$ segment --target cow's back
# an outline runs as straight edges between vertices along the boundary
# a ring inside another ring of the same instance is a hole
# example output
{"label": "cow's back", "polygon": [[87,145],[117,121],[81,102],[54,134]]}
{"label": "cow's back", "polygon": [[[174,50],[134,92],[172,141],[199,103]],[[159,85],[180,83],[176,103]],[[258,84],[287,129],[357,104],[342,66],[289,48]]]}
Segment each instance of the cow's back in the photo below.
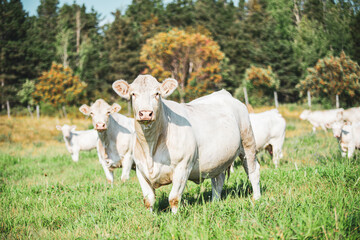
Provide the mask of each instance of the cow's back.
{"label": "cow's back", "polygon": [[271,139],[284,138],[286,126],[286,122],[277,109],[273,109],[265,112],[260,113],[250,114],[249,115],[253,130],[256,143],[256,149],[258,150],[263,148],[268,145]]}
{"label": "cow's back", "polygon": [[97,141],[98,139],[98,135],[97,131],[92,129],[93,130],[78,131],[74,131],[73,134],[74,134],[72,138],[72,145],[76,145],[79,146],[80,150],[90,150],[96,148]]}

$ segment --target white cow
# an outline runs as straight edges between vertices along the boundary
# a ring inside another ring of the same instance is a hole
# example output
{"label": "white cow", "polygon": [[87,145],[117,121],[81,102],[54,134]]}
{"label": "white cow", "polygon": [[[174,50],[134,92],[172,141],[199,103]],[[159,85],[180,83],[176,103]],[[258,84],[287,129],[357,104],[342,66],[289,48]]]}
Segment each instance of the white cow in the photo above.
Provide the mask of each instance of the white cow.
{"label": "white cow", "polygon": [[264,149],[268,150],[273,157],[273,161],[276,167],[278,167],[278,161],[283,157],[282,150],[283,143],[284,143],[286,127],[286,122],[277,109],[266,111],[261,113],[257,113],[249,114],[250,120],[255,138],[256,146],[257,151]]}
{"label": "white cow", "polygon": [[83,150],[89,150],[93,149],[97,147],[98,135],[96,131],[95,130],[75,131],[76,126],[74,125],[70,126],[66,124],[62,126],[58,125],[56,127],[57,130],[62,131],[64,141],[67,149],[71,155],[73,161],[78,162],[79,158],[79,152]]}
{"label": "white cow", "polygon": [[114,169],[121,167],[123,168],[121,179],[124,183],[128,179],[133,163],[132,150],[135,136],[134,133],[134,120],[117,113],[122,108],[117,104],[115,103],[111,106],[102,99],[98,99],[90,107],[85,104],[78,109],[85,115],[91,115],[94,129],[97,130],[100,141],[99,142],[99,149],[98,153],[100,162],[102,165],[109,183],[113,183],[114,178],[113,173]]}
{"label": "white cow", "polygon": [[349,123],[339,122],[337,122],[332,124],[332,128],[334,137],[336,137],[339,143],[341,153],[342,157],[345,157],[347,151],[347,155],[349,159],[353,156],[355,149],[360,149],[360,122],[355,122],[351,124]]}
{"label": "white cow", "polygon": [[350,108],[343,111],[342,116],[344,121],[347,121],[352,123],[356,122],[360,122],[360,107],[353,107],[355,108]]}
{"label": "white cow", "polygon": [[172,212],[176,213],[183,192],[188,179],[198,183],[207,178],[212,178],[212,194],[213,200],[220,198],[225,176],[225,172],[238,155],[243,160],[243,164],[251,182],[254,193],[254,199],[259,199],[261,195],[259,183],[260,173],[260,166],[256,158],[255,142],[246,106],[224,90],[197,99],[187,104],[181,104],[163,99],[172,93],[178,86],[178,82],[174,79],[167,79],[160,83],[150,75],[140,75],[130,84],[123,80],[118,80],[113,83],[113,88],[117,94],[124,98],[132,101],[135,118],[136,141],[134,147],[134,158],[136,165],[136,171],[143,193],[145,206],[152,211],[155,201],[155,189],[161,186],[173,183],[169,198],[169,202]]}
{"label": "white cow", "polygon": [[313,126],[313,132],[316,132],[316,127],[321,127],[324,131],[328,131],[325,129],[330,126],[333,123],[341,120],[340,114],[339,113],[344,111],[344,109],[340,108],[338,109],[327,110],[319,111],[315,111],[305,110],[301,113],[300,118],[300,119],[304,120],[308,120]]}

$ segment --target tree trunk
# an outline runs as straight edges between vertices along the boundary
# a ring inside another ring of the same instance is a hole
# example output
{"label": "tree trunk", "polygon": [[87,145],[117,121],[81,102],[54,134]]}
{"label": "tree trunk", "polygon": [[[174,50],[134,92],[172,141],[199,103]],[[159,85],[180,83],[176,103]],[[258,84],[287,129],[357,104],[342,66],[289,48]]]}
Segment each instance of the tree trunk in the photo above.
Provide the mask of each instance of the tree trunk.
{"label": "tree trunk", "polygon": [[33,113],[32,113],[30,105],[27,105],[27,108],[30,114],[31,118],[33,118]]}
{"label": "tree trunk", "polygon": [[80,15],[81,11],[80,13],[80,8],[78,8],[76,14],[76,51],[77,55],[79,55],[80,49],[80,40],[81,24]]}
{"label": "tree trunk", "polygon": [[300,24],[301,18],[299,9],[297,4],[297,0],[293,0],[294,6],[293,12],[295,16],[297,26]]}

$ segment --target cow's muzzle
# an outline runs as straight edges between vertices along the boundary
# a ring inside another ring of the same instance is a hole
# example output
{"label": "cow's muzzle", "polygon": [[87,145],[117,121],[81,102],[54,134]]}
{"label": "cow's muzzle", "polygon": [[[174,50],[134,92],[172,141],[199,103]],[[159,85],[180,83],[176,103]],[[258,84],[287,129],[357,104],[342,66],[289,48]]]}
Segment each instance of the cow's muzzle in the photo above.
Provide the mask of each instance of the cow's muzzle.
{"label": "cow's muzzle", "polygon": [[140,113],[138,114],[140,122],[141,121],[152,121],[153,119],[153,115],[154,117],[153,111],[147,110],[143,110],[138,112]]}
{"label": "cow's muzzle", "polygon": [[100,132],[107,130],[106,124],[104,123],[96,123],[95,130],[96,130]]}

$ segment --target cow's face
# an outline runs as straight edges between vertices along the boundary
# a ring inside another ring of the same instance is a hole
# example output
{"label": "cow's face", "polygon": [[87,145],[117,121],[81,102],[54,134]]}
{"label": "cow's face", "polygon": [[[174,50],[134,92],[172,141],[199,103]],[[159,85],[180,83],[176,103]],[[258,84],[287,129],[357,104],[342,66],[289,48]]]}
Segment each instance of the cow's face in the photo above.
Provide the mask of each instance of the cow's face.
{"label": "cow's face", "polygon": [[342,129],[344,125],[345,124],[341,121],[342,122],[335,122],[331,124],[331,127],[333,132],[333,136],[337,138],[340,138],[341,137]]}
{"label": "cow's face", "polygon": [[301,113],[300,118],[302,120],[306,120],[308,116],[311,111],[309,110],[305,110]]}
{"label": "cow's face", "polygon": [[107,130],[108,126],[109,116],[113,113],[117,112],[122,108],[117,104],[115,103],[111,106],[103,100],[102,99],[98,99],[90,107],[85,104],[80,107],[79,110],[85,115],[91,115],[94,128],[94,129],[100,132]]}
{"label": "cow's face", "polygon": [[135,118],[139,123],[146,125],[156,120],[160,110],[161,103],[161,99],[168,96],[177,88],[178,84],[175,79],[167,79],[162,82],[164,83],[159,83],[155,78],[150,75],[139,75],[130,85],[123,80],[118,80],[113,83],[113,88],[116,93],[120,96],[128,100],[132,99],[132,104],[134,112]]}
{"label": "cow's face", "polygon": [[70,126],[66,124],[62,125],[64,126],[57,125],[56,128],[57,130],[61,131],[64,137],[68,139],[70,139],[71,133],[71,131],[75,130],[76,126],[74,125]]}

